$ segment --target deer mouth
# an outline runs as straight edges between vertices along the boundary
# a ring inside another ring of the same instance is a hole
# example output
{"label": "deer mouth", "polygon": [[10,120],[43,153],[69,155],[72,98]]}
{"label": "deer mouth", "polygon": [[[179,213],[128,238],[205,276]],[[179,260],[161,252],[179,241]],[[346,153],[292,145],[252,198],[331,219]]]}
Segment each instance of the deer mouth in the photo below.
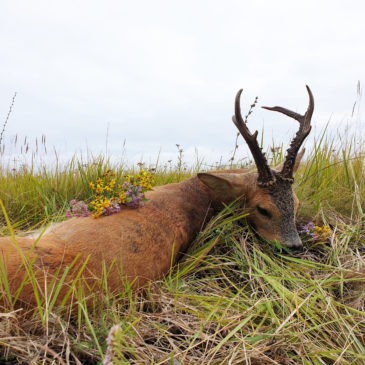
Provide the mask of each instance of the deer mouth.
{"label": "deer mouth", "polygon": [[292,242],[288,244],[289,243],[287,243],[282,244],[286,247],[296,251],[302,251],[303,249],[303,245],[300,239],[299,241],[298,241],[294,243]]}
{"label": "deer mouth", "polygon": [[[293,250],[302,250],[303,248],[303,244],[295,227],[293,232],[291,232],[290,237],[282,237],[284,238],[282,241],[283,246],[284,246]],[[288,232],[285,232],[285,236],[288,236]]]}

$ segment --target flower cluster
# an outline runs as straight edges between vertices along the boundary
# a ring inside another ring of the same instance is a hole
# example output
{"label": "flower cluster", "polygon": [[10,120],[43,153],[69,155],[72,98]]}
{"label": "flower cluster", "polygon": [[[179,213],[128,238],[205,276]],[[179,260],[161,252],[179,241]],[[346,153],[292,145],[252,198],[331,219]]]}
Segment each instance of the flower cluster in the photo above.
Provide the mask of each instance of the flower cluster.
{"label": "flower cluster", "polygon": [[152,186],[154,182],[152,174],[141,169],[137,177],[128,175],[124,177],[127,179],[121,184],[117,184],[116,174],[111,170],[109,170],[94,182],[91,182],[89,185],[93,193],[92,201],[88,205],[81,201],[72,200],[70,203],[70,209],[68,209],[66,215],[68,218],[85,216],[84,217],[91,215],[93,218],[97,218],[103,215],[108,215],[120,212],[121,205],[136,208],[140,205],[140,203],[147,200],[145,197],[145,191],[152,190]]}
{"label": "flower cluster", "polygon": [[330,238],[332,233],[330,227],[327,225],[323,225],[322,227],[318,226],[315,226],[315,232],[317,236],[317,240],[326,240]]}
{"label": "flower cluster", "polygon": [[145,192],[152,189],[152,184],[154,183],[152,174],[148,173],[141,169],[137,177],[130,176],[126,176],[126,181],[122,184],[117,184],[115,173],[110,170],[108,170],[102,177],[97,179],[95,183],[90,183],[90,188],[94,191],[95,195],[89,206],[93,218],[97,218],[103,215],[108,215],[119,212],[121,204],[134,208],[138,207],[141,201],[148,201],[145,198]]}
{"label": "flower cluster", "polygon": [[137,177],[126,175],[126,180],[123,184],[119,186],[121,190],[121,194],[119,196],[121,203],[134,208],[138,207],[141,201],[146,201],[144,193],[149,190],[152,190],[152,185],[154,182],[152,174],[148,173],[142,169]]}
{"label": "flower cluster", "polygon": [[327,225],[323,225],[322,227],[314,224],[313,222],[309,222],[309,223],[303,226],[299,233],[304,234],[311,237],[313,239],[318,241],[320,240],[324,240],[328,239],[331,235],[331,230],[329,226]]}
{"label": "flower cluster", "polygon": [[68,218],[77,217],[86,217],[90,215],[91,214],[88,210],[88,206],[82,201],[77,201],[74,199],[70,201],[70,208],[67,210],[66,215]]}

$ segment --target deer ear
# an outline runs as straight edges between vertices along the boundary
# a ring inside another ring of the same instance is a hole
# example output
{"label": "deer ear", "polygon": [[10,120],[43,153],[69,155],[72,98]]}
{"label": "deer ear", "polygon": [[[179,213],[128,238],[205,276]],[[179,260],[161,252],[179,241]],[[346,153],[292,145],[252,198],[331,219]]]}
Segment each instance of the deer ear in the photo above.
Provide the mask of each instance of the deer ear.
{"label": "deer ear", "polygon": [[212,173],[198,173],[197,176],[201,182],[217,194],[221,195],[223,197],[227,198],[234,199],[242,195],[242,181],[240,185],[240,181],[242,180],[241,174],[233,173],[223,173],[216,172]]}
{"label": "deer ear", "polygon": [[[305,152],[305,148],[302,148],[302,149],[298,154],[296,158],[293,170],[293,174],[294,173],[297,171],[303,156]],[[284,163],[282,163],[274,167],[273,169],[277,172],[281,172],[281,171],[283,167]]]}

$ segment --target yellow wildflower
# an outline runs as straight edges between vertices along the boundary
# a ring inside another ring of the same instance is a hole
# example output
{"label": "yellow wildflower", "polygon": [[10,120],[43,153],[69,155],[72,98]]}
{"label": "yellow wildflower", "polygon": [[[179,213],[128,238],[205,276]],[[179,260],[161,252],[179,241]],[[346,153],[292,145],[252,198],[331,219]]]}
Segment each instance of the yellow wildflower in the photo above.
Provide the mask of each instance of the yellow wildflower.
{"label": "yellow wildflower", "polygon": [[100,184],[97,184],[96,190],[95,190],[97,194],[99,194],[103,192],[104,191],[104,187]]}
{"label": "yellow wildflower", "polygon": [[119,194],[119,196],[118,203],[123,204],[125,203],[126,195],[125,191],[121,191]]}
{"label": "yellow wildflower", "polygon": [[316,225],[314,229],[315,234],[319,237],[319,238],[324,240],[329,238],[331,235],[331,230],[329,226],[328,225],[324,225],[321,227],[317,225]]}

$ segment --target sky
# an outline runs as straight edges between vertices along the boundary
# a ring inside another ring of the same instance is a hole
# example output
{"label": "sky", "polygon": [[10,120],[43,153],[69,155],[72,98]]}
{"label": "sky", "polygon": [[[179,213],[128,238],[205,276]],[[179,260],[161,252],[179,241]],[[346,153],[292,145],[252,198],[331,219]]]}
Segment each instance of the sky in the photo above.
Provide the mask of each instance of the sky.
{"label": "sky", "polygon": [[[265,148],[272,143],[287,145],[297,130],[297,123],[286,117],[258,107],[280,105],[302,113],[307,109],[308,101],[305,85],[310,85],[315,98],[312,139],[320,134],[327,122],[332,131],[342,130],[349,124],[359,134],[363,132],[361,91],[365,80],[365,1],[310,0],[242,1],[235,0],[135,1],[37,1],[2,0],[0,4],[0,42],[2,50],[0,80],[0,128],[4,123],[13,94],[18,93],[4,133],[5,156],[19,153],[19,147],[14,147],[15,135],[20,142],[27,136],[31,150],[44,134],[49,151],[53,149],[66,158],[80,152],[105,153],[116,158],[122,156],[131,162],[154,162],[159,154],[160,161],[177,160],[177,143],[184,151],[184,159],[192,164],[197,154],[208,164],[231,156],[237,131],[231,120],[235,94],[242,87],[242,113],[246,112],[257,95],[260,101],[247,123],[251,131],[264,129]],[[237,156],[242,159],[248,152],[241,137]],[[360,82],[360,94],[356,91]]]}

